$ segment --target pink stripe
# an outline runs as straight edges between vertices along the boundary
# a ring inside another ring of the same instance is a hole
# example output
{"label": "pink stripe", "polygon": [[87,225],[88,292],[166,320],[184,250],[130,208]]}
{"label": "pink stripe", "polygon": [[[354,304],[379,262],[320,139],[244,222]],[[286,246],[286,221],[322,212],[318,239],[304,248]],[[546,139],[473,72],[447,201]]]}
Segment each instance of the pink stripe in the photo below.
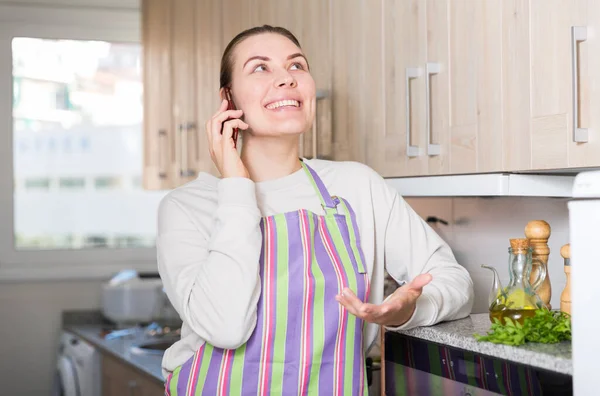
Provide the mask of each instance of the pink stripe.
{"label": "pink stripe", "polygon": [[219,382],[218,393],[222,396],[228,395],[229,382],[228,383],[232,366],[234,350],[226,350],[224,354]]}
{"label": "pink stripe", "polygon": [[200,356],[203,355],[203,351],[206,344],[203,344],[195,355],[192,366],[190,372],[190,378],[188,379],[188,383],[186,391],[186,396],[193,396],[196,387],[199,374],[199,368]]}
{"label": "pink stripe", "polygon": [[[336,346],[335,350],[336,360],[335,364],[336,368],[336,373],[334,385],[334,394],[341,395],[341,389],[340,384],[343,380],[343,369],[341,363],[343,355],[343,342],[345,335],[346,329],[345,325],[347,313],[345,309],[339,309],[339,322],[341,325],[341,332],[338,328],[338,334],[336,338]],[[338,279],[338,289],[341,293],[347,282],[343,275],[343,268],[337,256],[333,252],[333,244],[328,234],[325,229],[323,218],[319,217],[319,229],[327,252],[334,264],[334,268]]]}
{"label": "pink stripe", "polygon": [[302,340],[301,352],[303,356],[303,361],[301,365],[300,378],[300,395],[306,395],[309,377],[309,372],[307,369],[307,364],[310,360],[310,347],[311,343],[309,338],[311,325],[310,326],[311,308],[309,305],[313,294],[312,285],[310,277],[310,270],[309,265],[312,259],[312,251],[309,238],[308,237],[310,232],[307,219],[307,212],[304,210],[300,210],[301,230],[304,254],[305,280],[305,291],[303,300],[303,317]]}
{"label": "pink stripe", "polygon": [[165,395],[167,396],[171,396],[170,390],[170,386],[171,380],[173,376],[173,373],[170,373],[168,377],[165,386]]}
{"label": "pink stripe", "polygon": [[[263,349],[261,355],[261,369],[259,383],[261,394],[266,394],[269,376],[267,372],[271,367],[268,363],[270,359],[271,333],[272,298],[264,298],[264,330],[262,342]],[[273,239],[275,236],[272,229],[272,225],[273,219],[269,217],[265,223],[266,247],[265,263],[264,268],[265,286],[264,295],[271,297],[272,293],[272,264],[274,260],[274,249],[272,249]]]}

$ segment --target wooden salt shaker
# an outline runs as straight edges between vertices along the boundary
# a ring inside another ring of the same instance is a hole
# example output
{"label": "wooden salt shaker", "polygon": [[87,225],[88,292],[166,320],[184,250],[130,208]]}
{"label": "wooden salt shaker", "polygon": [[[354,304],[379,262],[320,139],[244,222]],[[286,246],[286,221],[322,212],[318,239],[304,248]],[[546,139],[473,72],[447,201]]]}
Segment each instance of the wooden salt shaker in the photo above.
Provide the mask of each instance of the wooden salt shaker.
{"label": "wooden salt shaker", "polygon": [[[525,235],[530,241],[530,245],[533,249],[532,258],[538,258],[546,268],[546,277],[536,292],[548,309],[552,309],[550,302],[552,293],[551,288],[550,278],[548,270],[548,259],[550,251],[548,244],[548,240],[551,234],[551,227],[546,221],[540,220],[533,220],[528,223],[525,228]],[[530,282],[533,282],[537,278],[538,269],[536,265],[532,269],[530,277]]]}
{"label": "wooden salt shaker", "polygon": [[564,289],[561,294],[560,299],[560,310],[565,313],[571,315],[571,296],[570,273],[571,269],[570,258],[570,244],[566,244],[561,248],[560,253],[564,260],[564,271],[566,275],[566,284]]}

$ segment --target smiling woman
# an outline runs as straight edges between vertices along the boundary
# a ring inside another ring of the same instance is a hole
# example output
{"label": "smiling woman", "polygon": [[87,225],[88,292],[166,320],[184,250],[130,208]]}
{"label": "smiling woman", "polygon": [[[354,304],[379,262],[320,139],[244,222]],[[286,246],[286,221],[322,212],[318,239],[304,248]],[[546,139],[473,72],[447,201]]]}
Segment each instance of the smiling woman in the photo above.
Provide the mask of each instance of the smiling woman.
{"label": "smiling woman", "polygon": [[[168,296],[183,320],[182,339],[166,351],[163,360],[167,394],[240,394],[363,395],[367,394],[366,353],[375,340],[380,324],[392,329],[405,329],[468,316],[473,302],[473,287],[468,272],[457,263],[449,247],[375,171],[360,163],[297,158],[299,136],[311,129],[315,115],[316,91],[308,62],[297,39],[284,28],[262,26],[239,33],[225,49],[221,71],[221,103],[213,117],[206,122],[206,133],[213,161],[221,173],[221,179],[204,172],[197,179],[168,193],[159,206],[157,243],[158,267]],[[399,282],[406,283],[383,302],[385,270]],[[237,128],[243,138],[240,152],[233,137]],[[229,101],[234,102],[237,109],[230,109]]]}

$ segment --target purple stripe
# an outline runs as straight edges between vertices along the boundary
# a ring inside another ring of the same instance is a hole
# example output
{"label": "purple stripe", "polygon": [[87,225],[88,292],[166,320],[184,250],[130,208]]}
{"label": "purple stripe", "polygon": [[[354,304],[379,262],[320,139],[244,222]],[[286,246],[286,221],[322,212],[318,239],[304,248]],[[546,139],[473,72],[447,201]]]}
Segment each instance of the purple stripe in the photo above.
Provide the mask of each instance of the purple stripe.
{"label": "purple stripe", "polygon": [[337,330],[339,326],[339,316],[340,306],[335,299],[337,292],[337,285],[338,279],[333,262],[329,258],[321,235],[317,232],[315,235],[315,252],[317,257],[326,258],[319,260],[318,264],[324,276],[326,286],[324,289],[324,298],[325,333],[324,345],[319,378],[319,390],[321,395],[333,395],[334,391],[335,369],[334,365]]}
{"label": "purple stripe", "polygon": [[[268,236],[271,242],[270,251],[268,253],[270,257],[270,263],[269,267],[270,271],[270,278],[269,289],[267,292],[269,300],[270,312],[269,324],[270,322],[269,337],[267,343],[268,349],[264,352],[266,353],[265,357],[267,362],[271,362],[273,359],[275,344],[274,346],[277,319],[276,315],[277,309],[276,303],[277,293],[277,262],[278,256],[277,233],[276,223],[273,217],[270,217],[265,220],[269,222],[271,236]],[[266,381],[265,389],[270,393],[272,380],[272,364],[269,364],[263,368]],[[265,261],[263,265],[267,265]]]}
{"label": "purple stripe", "polygon": [[[260,359],[262,339],[264,327],[263,322],[264,313],[262,308],[263,304],[263,297],[264,293],[261,293],[258,303],[256,328],[246,344],[246,348],[244,356],[244,363],[243,368],[244,372],[242,382],[242,395],[258,394],[258,382],[260,374]],[[264,287],[264,270],[265,248],[264,243],[260,256],[260,277]],[[263,238],[263,242],[265,239],[265,225],[263,219],[260,225]]]}
{"label": "purple stripe", "polygon": [[218,385],[219,381],[221,365],[224,358],[224,350],[220,348],[214,348],[212,354],[208,370],[206,375],[207,381],[202,378],[198,378],[198,383],[194,387],[192,394],[195,394],[197,387],[200,383],[204,382],[204,387],[200,389],[202,389],[202,394],[217,394]]}
{"label": "purple stripe", "polygon": [[323,201],[328,208],[334,208],[336,205],[330,195],[324,184],[320,178],[314,170],[306,164],[304,164],[309,172],[318,189],[318,193],[320,194]]}
{"label": "purple stripe", "polygon": [[354,231],[356,242],[357,247],[361,258],[361,260],[366,269],[367,264],[365,260],[364,253],[361,246],[360,231],[357,222],[355,213],[352,207],[347,200],[342,198],[342,200],[345,204],[348,209],[352,223]]}
{"label": "purple stripe", "polygon": [[296,241],[296,243],[289,244],[288,261],[288,313],[285,353],[285,364],[283,378],[283,384],[285,384],[285,389],[299,389],[298,376],[300,369],[301,353],[300,349],[301,343],[301,330],[303,306],[304,272],[304,256],[303,247],[301,236],[300,213],[296,212],[285,214],[289,241]]}
{"label": "purple stripe", "polygon": [[195,358],[199,353],[198,363],[198,371],[200,368],[200,363],[204,355],[205,349],[205,345],[202,345],[198,351],[187,361],[181,366],[177,383],[177,395],[186,395],[189,377],[190,377],[191,368],[193,364]]}

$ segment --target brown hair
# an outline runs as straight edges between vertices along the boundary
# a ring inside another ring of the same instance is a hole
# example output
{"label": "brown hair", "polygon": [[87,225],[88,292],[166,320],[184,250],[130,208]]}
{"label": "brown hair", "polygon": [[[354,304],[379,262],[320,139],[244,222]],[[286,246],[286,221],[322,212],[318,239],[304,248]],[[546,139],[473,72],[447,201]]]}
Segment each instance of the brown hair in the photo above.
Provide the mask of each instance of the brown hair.
{"label": "brown hair", "polygon": [[246,39],[252,36],[265,33],[273,33],[278,34],[287,38],[295,44],[299,48],[301,48],[299,41],[290,31],[282,27],[275,27],[268,25],[264,25],[262,26],[254,27],[241,32],[231,40],[225,49],[221,60],[220,77],[220,87],[222,88],[230,86],[232,78],[233,60],[233,52],[236,46]]}

